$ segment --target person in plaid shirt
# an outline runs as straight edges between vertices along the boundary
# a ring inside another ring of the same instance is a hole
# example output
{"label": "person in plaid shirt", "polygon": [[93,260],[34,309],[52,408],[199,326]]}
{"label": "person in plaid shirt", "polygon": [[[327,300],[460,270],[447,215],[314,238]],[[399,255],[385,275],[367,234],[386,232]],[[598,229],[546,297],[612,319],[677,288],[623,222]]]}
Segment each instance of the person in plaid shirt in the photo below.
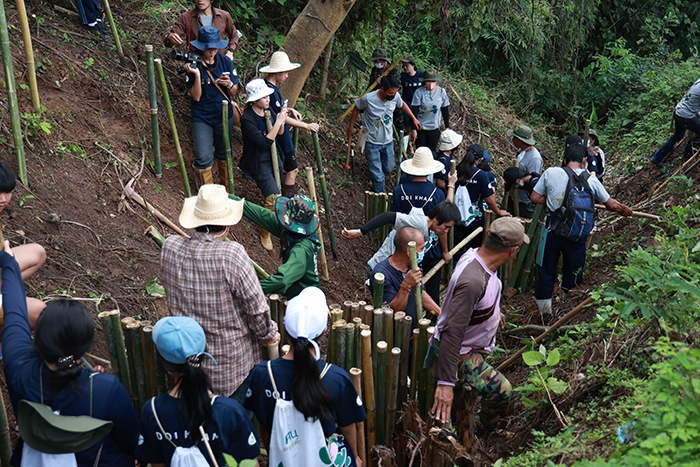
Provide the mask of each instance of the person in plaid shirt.
{"label": "person in plaid shirt", "polygon": [[185,199],[179,220],[182,227],[197,229],[191,238],[174,235],[165,240],[161,255],[161,276],[171,316],[192,316],[204,329],[209,350],[218,364],[208,361],[202,362],[211,377],[214,392],[226,396],[231,396],[253,367],[263,360],[261,344],[272,344],[280,340],[277,325],[271,318],[268,305],[250,260],[243,246],[234,241],[222,241],[228,233],[229,227],[239,222],[243,213],[243,202],[229,199],[224,186],[209,184],[201,187],[197,196]]}

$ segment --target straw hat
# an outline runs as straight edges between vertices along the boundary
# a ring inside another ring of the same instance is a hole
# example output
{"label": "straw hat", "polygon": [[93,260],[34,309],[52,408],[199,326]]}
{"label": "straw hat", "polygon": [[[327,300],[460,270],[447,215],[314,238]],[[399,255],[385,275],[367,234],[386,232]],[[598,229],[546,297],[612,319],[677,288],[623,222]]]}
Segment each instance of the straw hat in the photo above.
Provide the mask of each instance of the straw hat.
{"label": "straw hat", "polygon": [[401,164],[401,170],[409,175],[420,176],[426,176],[440,171],[444,169],[444,166],[441,162],[434,160],[432,152],[428,147],[421,147],[416,150],[412,159],[405,160]]}
{"label": "straw hat", "polygon": [[213,184],[201,185],[197,196],[192,197],[185,199],[179,219],[180,224],[185,228],[195,228],[206,225],[229,226],[237,224],[241,219],[243,212],[244,200],[237,201],[229,199],[228,195],[224,186]]}
{"label": "straw hat", "polygon": [[463,140],[463,136],[454,131],[455,130],[447,129],[441,133],[440,139],[440,143],[438,149],[441,151],[452,150],[459,146]]}
{"label": "straw hat", "polygon": [[246,91],[248,95],[246,102],[253,102],[265,97],[274,93],[274,90],[268,86],[262,78],[258,78],[250,81],[246,86]]}
{"label": "straw hat", "polygon": [[278,51],[273,53],[272,58],[271,56],[270,64],[259,69],[259,73],[274,73],[290,71],[298,68],[302,65],[299,63],[292,63],[286,53],[282,51]]}

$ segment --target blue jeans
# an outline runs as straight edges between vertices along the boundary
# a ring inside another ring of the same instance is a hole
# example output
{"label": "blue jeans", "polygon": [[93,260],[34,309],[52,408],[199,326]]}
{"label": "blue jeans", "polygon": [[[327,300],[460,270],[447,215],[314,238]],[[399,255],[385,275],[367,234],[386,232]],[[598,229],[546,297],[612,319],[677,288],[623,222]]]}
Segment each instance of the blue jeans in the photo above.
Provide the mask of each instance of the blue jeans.
{"label": "blue jeans", "polygon": [[391,173],[394,168],[395,157],[393,141],[384,145],[377,145],[367,142],[365,146],[365,154],[368,164],[374,192],[379,193],[385,192],[384,181],[385,183],[385,174]]}
{"label": "blue jeans", "polygon": [[700,119],[696,117],[688,119],[680,117],[674,113],[675,132],[659,150],[653,157],[652,161],[660,163],[673,149],[676,143],[683,138],[687,129],[700,136]]}
{"label": "blue jeans", "polygon": [[[201,170],[206,169],[214,165],[214,157],[220,160],[226,160],[226,149],[223,132],[223,122],[213,126],[203,122],[193,120],[192,125],[193,142],[195,155],[194,162],[194,168]],[[233,133],[233,117],[228,120],[229,126],[229,147],[231,144],[230,138]],[[231,148],[232,159],[237,157],[232,147]]]}
{"label": "blue jeans", "polygon": [[550,231],[547,235],[542,266],[539,270],[539,276],[535,286],[535,299],[551,299],[556,278],[557,266],[560,255],[563,255],[562,281],[561,288],[567,290],[574,288],[582,283],[583,276],[583,272],[585,264],[586,250],[586,242],[573,242],[562,238]]}

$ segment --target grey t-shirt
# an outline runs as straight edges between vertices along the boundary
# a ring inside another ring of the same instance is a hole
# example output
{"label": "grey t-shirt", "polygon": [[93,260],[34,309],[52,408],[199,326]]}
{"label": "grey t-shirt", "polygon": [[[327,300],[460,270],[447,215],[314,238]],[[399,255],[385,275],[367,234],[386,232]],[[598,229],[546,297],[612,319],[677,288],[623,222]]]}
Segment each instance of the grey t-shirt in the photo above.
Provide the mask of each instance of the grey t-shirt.
{"label": "grey t-shirt", "polygon": [[394,99],[384,102],[378,96],[378,90],[367,94],[356,100],[355,103],[358,109],[363,112],[362,116],[363,128],[369,129],[369,134],[366,142],[378,145],[385,145],[393,142],[393,114],[395,109],[403,107],[403,100],[398,91]]}
{"label": "grey t-shirt", "polygon": [[694,117],[696,113],[700,112],[700,79],[698,79],[691,87],[687,94],[683,97],[676,107],[675,112],[679,117],[689,119]]}
{"label": "grey t-shirt", "polygon": [[407,226],[418,229],[422,234],[426,242],[430,234],[428,226],[428,217],[422,213],[416,214],[410,214],[396,213],[396,220],[394,228],[386,238],[379,250],[375,254],[368,262],[369,269],[373,270],[377,264],[390,256],[394,253],[395,249],[394,239],[398,231]]}
{"label": "grey t-shirt", "polygon": [[[553,167],[546,170],[542,175],[535,187],[533,191],[541,195],[546,196],[546,204],[549,211],[553,211],[559,208],[563,202],[569,178],[565,170],[560,167]],[[597,201],[604,204],[611,198],[601,183],[595,176],[590,176],[588,179],[589,186],[593,191]],[[576,174],[582,173],[585,169],[573,169]]]}
{"label": "grey t-shirt", "polygon": [[[541,172],[543,161],[541,154],[534,146],[528,151],[520,151],[517,156],[519,163],[519,167],[529,172],[535,172],[541,175]],[[531,202],[526,190],[521,189],[518,196],[519,202],[527,204]]]}
{"label": "grey t-shirt", "polygon": [[202,26],[212,26],[213,16],[211,15],[208,16],[204,15],[199,15],[199,17],[202,23]]}
{"label": "grey t-shirt", "polygon": [[417,119],[421,124],[423,130],[432,130],[439,129],[442,116],[441,112],[441,108],[450,105],[449,99],[444,88],[437,86],[432,93],[424,87],[418,88],[414,94],[411,106],[416,110],[415,115]]}

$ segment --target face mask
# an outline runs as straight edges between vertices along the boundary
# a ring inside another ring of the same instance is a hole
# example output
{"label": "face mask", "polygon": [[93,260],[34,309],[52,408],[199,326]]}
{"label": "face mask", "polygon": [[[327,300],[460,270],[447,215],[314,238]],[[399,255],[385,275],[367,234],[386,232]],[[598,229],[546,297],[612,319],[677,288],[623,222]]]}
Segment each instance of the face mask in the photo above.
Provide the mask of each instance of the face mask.
{"label": "face mask", "polygon": [[524,187],[524,183],[523,181],[519,181],[518,184],[518,186],[522,187],[523,185]]}
{"label": "face mask", "polygon": [[418,252],[417,255],[417,263],[422,263],[425,253],[425,249],[424,251]]}
{"label": "face mask", "polygon": [[380,61],[379,63],[375,63],[374,66],[378,69],[382,69],[383,67],[383,65]]}
{"label": "face mask", "polygon": [[388,102],[389,101],[393,100],[395,98],[396,94],[392,95],[389,95],[385,93],[384,92],[385,98]]}

